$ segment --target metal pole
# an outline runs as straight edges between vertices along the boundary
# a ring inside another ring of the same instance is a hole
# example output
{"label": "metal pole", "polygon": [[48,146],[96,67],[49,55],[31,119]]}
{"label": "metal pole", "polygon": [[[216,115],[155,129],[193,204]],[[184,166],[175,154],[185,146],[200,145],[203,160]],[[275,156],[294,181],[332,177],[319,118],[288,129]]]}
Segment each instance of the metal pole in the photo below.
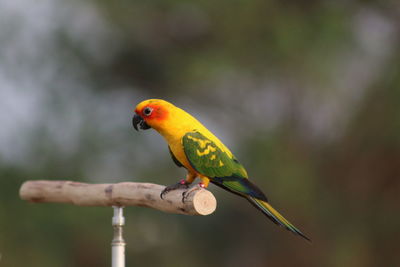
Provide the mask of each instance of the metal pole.
{"label": "metal pole", "polygon": [[114,215],[112,219],[112,225],[114,229],[114,234],[113,239],[111,244],[112,248],[112,267],[125,267],[125,248],[126,244],[123,238],[123,226],[125,223],[125,219],[123,215],[123,207],[117,206],[113,206],[114,211]]}

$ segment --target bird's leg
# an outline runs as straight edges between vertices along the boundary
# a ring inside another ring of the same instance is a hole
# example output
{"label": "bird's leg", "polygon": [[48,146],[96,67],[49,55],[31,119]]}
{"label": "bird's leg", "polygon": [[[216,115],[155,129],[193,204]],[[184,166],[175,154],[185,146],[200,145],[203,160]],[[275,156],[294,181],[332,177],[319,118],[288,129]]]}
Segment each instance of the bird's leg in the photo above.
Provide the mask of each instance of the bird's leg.
{"label": "bird's leg", "polygon": [[167,186],[161,193],[160,196],[161,199],[163,199],[164,195],[171,191],[179,189],[185,189],[189,188],[189,185],[193,182],[196,177],[197,176],[189,173],[188,173],[186,177],[186,179],[181,179],[178,183]]}
{"label": "bird's leg", "polygon": [[186,199],[189,195],[190,194],[195,191],[203,189],[208,187],[210,181],[209,178],[202,176],[200,177],[201,181],[201,182],[196,185],[192,186],[191,188],[186,191],[182,193],[182,202],[184,203]]}

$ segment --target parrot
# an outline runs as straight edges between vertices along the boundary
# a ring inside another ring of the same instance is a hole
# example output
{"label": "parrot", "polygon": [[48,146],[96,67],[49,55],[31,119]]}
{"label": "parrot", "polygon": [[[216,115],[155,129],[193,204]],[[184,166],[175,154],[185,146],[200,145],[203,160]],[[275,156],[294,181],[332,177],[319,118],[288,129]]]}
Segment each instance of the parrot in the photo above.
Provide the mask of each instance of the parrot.
{"label": "parrot", "polygon": [[272,222],[309,241],[312,241],[270,205],[266,196],[254,183],[250,182],[246,169],[242,165],[225,145],[199,121],[187,112],[171,103],[161,99],[150,99],[140,102],[135,108],[132,123],[135,130],[146,130],[151,128],[157,131],[167,142],[170,154],[175,164],[179,167],[183,167],[187,170],[186,179],[182,179],[177,183],[166,187],[161,193],[161,198],[170,191],[182,188],[189,188],[196,178],[200,178],[201,182],[197,184],[195,188],[207,188],[210,182],[215,185],[235,194],[245,198],[254,206],[270,219]]}

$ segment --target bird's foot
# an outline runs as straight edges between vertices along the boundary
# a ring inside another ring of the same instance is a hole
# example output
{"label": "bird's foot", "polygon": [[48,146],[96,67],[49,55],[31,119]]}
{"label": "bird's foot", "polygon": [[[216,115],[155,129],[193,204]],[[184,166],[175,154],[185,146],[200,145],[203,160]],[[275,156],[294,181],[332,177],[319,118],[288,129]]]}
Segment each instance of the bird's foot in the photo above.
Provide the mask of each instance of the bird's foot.
{"label": "bird's foot", "polygon": [[195,191],[204,189],[205,188],[206,188],[205,184],[201,182],[193,186],[189,189],[182,193],[182,202],[184,203],[188,197],[189,195],[190,194]]}
{"label": "bird's foot", "polygon": [[189,188],[189,184],[191,184],[184,179],[183,179],[178,182],[178,183],[165,187],[165,189],[161,192],[160,197],[162,200],[164,197],[164,195],[171,191],[184,188],[185,189]]}

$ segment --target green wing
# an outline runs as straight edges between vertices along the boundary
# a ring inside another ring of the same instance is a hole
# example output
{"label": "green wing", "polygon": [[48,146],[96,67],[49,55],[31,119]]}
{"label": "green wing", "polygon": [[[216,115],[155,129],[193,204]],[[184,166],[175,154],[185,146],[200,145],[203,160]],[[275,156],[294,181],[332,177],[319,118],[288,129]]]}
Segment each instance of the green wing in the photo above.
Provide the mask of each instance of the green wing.
{"label": "green wing", "polygon": [[233,155],[231,156],[220,148],[215,143],[198,132],[188,132],[183,138],[184,151],[192,167],[201,174],[208,177],[212,183],[234,193],[245,197],[250,196],[266,201],[268,200],[262,191],[248,180],[247,174],[244,168]]}
{"label": "green wing", "polygon": [[236,159],[233,155],[231,156],[216,145],[215,143],[198,132],[188,132],[183,138],[183,143],[184,151],[191,165],[197,172],[210,178],[219,178],[235,176],[239,178],[247,178],[247,174],[244,168]]}

